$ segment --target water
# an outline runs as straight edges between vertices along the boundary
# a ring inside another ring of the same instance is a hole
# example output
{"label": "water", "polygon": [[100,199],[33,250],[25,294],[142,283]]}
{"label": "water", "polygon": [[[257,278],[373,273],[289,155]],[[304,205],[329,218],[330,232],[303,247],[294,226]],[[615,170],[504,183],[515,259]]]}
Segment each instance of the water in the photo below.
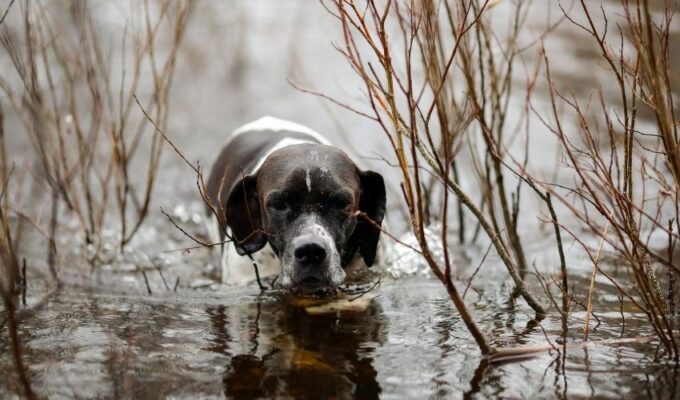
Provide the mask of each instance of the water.
{"label": "water", "polygon": [[[672,399],[677,391],[677,367],[653,360],[657,343],[650,341],[568,349],[565,364],[555,350],[521,362],[493,365],[485,363],[439,283],[427,278],[386,279],[372,294],[377,295],[363,311],[311,315],[280,293],[260,295],[254,288],[207,291],[162,292],[153,296],[103,294],[81,290],[70,290],[59,293],[35,310],[22,324],[20,334],[25,350],[25,360],[38,393],[52,398],[91,397],[211,397],[374,398],[477,397],[499,396],[507,398],[572,397],[635,398],[641,396]],[[560,320],[553,318],[535,322],[524,308],[507,305],[495,290],[467,294],[474,315],[495,346],[532,345],[560,338]],[[619,338],[623,330],[618,312],[600,312],[601,323],[591,336],[591,341]],[[643,314],[626,311],[625,337],[644,337],[652,334]],[[0,358],[0,374],[6,377],[0,385],[0,397],[19,391],[8,355]],[[581,317],[575,312],[571,329],[578,330]],[[7,343],[2,341],[2,354],[7,354]]]}
{"label": "water", "polygon": [[[195,191],[195,176],[172,154],[165,153],[150,218],[126,253],[117,252],[115,228],[106,233],[105,263],[93,270],[80,257],[87,253],[71,226],[62,226],[59,238],[61,275],[66,287],[42,300],[51,283],[44,264],[44,245],[38,233],[26,232],[22,246],[29,263],[28,307],[22,308],[19,334],[31,382],[39,395],[51,398],[270,397],[297,398],[424,398],[428,397],[513,398],[678,398],[678,367],[664,359],[646,316],[628,302],[619,300],[615,286],[598,276],[590,341],[608,344],[568,347],[565,356],[552,349],[520,362],[491,365],[483,359],[439,282],[432,278],[424,265],[401,246],[388,247],[390,264],[375,271],[384,277],[363,310],[311,315],[300,304],[279,293],[260,293],[255,285],[239,288],[222,286],[215,281],[215,260],[204,250],[176,251],[191,245],[158,211],[161,206],[192,232],[203,233],[201,206]],[[356,78],[329,44],[340,37],[335,21],[317,4],[270,1],[266,2],[198,3],[189,29],[173,89],[169,133],[190,158],[210,166],[219,148],[214,142],[243,123],[267,113],[305,123],[326,134],[359,161],[383,173],[390,184],[390,223],[399,226],[398,173],[373,159],[385,151],[386,141],[370,122],[291,88],[285,79],[364,105]],[[552,344],[561,349],[562,323],[554,307],[546,319],[536,320],[524,302],[511,303],[512,284],[493,250],[464,298],[475,319],[493,346],[506,347]],[[526,251],[532,264],[547,276],[559,273],[550,228],[537,222],[535,213],[520,213]],[[591,74],[575,75],[571,56],[593,64],[597,53],[584,52],[572,30],[551,36],[545,43],[549,53],[559,58],[554,72],[587,87]],[[488,244],[482,240],[453,250],[460,291],[483,258]],[[21,393],[5,334],[0,337],[0,397],[12,398]],[[583,302],[593,265],[578,256],[576,245],[566,246],[574,295]],[[584,312],[577,304],[569,317],[569,346],[582,343]],[[9,135],[9,146],[20,155],[29,154],[25,136]],[[552,173],[555,157],[536,157],[530,163]],[[627,277],[614,258],[602,267],[621,280]],[[549,141],[536,135],[544,155],[555,152]],[[530,276],[530,290],[548,303],[537,281]],[[112,13],[107,28],[115,32],[117,13]],[[541,29],[541,18],[530,19],[531,29]],[[637,338],[634,342],[616,343],[619,338]]]}

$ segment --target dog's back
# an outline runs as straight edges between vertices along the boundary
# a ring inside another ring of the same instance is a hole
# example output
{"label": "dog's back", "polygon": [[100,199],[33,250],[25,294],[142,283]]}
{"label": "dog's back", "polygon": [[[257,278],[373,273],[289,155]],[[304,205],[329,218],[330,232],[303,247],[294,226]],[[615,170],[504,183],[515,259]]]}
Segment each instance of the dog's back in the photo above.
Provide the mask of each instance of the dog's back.
{"label": "dog's back", "polygon": [[243,176],[255,173],[270,153],[287,146],[304,143],[312,143],[329,144],[328,140],[318,133],[304,126],[293,122],[267,116],[237,128],[228,138],[212,168],[207,184],[207,193],[214,205],[224,204],[234,184]]}

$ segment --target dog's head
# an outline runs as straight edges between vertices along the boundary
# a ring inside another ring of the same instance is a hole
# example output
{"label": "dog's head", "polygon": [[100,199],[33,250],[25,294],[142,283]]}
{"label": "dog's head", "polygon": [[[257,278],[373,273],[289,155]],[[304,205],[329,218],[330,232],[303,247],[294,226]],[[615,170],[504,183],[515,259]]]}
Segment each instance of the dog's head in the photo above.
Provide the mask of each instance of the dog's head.
{"label": "dog's head", "polygon": [[284,288],[307,292],[327,291],[341,284],[345,277],[344,268],[358,252],[367,266],[371,266],[375,259],[381,224],[385,213],[386,194],[382,176],[372,171],[360,171],[345,153],[332,146],[316,144],[300,144],[276,150],[266,159],[256,175],[246,176],[236,183],[228,197],[226,208],[227,221],[236,242],[236,250],[242,255],[256,252],[269,243],[282,262],[282,271],[279,281]]}

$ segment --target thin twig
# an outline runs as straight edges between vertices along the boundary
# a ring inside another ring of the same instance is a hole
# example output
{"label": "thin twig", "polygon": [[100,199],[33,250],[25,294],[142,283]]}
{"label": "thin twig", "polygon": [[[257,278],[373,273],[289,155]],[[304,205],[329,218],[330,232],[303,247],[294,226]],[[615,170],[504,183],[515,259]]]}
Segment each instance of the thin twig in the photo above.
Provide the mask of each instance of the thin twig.
{"label": "thin twig", "polygon": [[1,18],[0,16],[0,24],[1,26],[4,22],[7,16],[15,1],[16,0],[11,0],[9,4],[5,10],[2,16]]}
{"label": "thin twig", "polygon": [[462,295],[463,299],[465,298],[466,294],[470,287],[473,280],[477,274],[481,269],[492,247],[492,243],[490,243],[485,252],[480,262],[477,267],[473,273],[470,277],[467,283]]}
{"label": "thin twig", "polygon": [[151,296],[152,295],[152,291],[150,287],[148,279],[145,271],[143,270],[142,269],[142,274],[144,279],[148,294]]}

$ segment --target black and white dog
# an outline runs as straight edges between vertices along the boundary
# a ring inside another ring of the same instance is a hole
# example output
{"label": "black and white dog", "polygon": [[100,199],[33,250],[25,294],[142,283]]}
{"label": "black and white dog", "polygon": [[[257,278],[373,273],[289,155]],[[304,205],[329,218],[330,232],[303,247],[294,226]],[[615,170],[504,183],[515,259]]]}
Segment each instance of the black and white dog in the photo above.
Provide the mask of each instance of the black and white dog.
{"label": "black and white dog", "polygon": [[282,288],[303,292],[327,292],[341,284],[346,276],[345,269],[361,257],[366,266],[371,266],[375,260],[381,224],[385,213],[386,193],[382,176],[374,172],[360,170],[344,152],[333,146],[320,134],[302,125],[271,117],[264,117],[237,129],[230,135],[212,168],[207,185],[208,195],[227,225],[223,227],[213,215],[211,238],[214,242],[223,241],[225,237],[232,237],[235,242],[222,245],[222,281],[226,283],[241,284],[255,279],[252,263],[246,255],[252,255],[257,263],[261,277],[279,274],[277,281]]}

